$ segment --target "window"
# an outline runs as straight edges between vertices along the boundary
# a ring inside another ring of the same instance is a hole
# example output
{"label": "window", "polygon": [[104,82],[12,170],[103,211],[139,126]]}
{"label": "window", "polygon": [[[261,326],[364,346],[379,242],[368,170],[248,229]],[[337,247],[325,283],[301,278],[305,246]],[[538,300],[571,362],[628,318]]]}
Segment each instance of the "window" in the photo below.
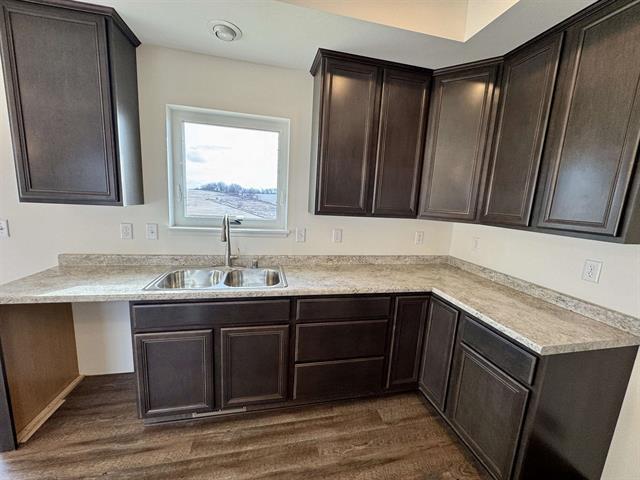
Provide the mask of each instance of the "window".
{"label": "window", "polygon": [[226,214],[241,221],[241,225],[233,228],[240,232],[251,232],[267,234],[287,234],[287,190],[289,135],[289,119],[278,118],[170,105],[167,110],[169,179],[170,225],[174,227],[193,228],[220,228],[222,217]]}

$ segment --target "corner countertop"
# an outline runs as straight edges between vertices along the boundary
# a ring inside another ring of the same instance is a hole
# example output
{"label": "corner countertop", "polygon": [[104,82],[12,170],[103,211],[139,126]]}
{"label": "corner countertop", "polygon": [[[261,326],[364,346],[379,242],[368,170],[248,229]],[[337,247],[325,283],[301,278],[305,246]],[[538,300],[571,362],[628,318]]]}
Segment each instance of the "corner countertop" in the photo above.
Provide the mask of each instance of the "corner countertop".
{"label": "corner countertop", "polygon": [[432,292],[537,353],[545,355],[628,346],[640,345],[640,338],[624,331],[447,264],[436,263],[419,265],[401,264],[294,265],[284,267],[288,288],[234,289],[215,291],[148,291],[143,288],[161,274],[178,267],[168,265],[120,266],[107,265],[59,266],[0,286],[0,304],[27,304],[36,303],[181,300],[226,298],[328,295],[336,294],[403,293]]}

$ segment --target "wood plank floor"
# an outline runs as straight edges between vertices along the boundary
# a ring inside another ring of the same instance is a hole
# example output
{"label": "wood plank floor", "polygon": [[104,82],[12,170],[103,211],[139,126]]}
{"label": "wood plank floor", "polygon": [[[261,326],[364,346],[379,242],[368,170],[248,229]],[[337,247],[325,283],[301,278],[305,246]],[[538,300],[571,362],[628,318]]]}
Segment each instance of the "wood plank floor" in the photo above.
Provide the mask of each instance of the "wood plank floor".
{"label": "wood plank floor", "polygon": [[441,419],[414,394],[309,407],[277,413],[262,413],[248,417],[220,420],[206,420],[144,427],[136,415],[134,376],[129,374],[85,378],[64,404],[29,442],[16,451],[0,454],[0,478],[5,479],[167,479],[255,479],[266,480],[367,479],[488,479],[487,474],[464,448]]}

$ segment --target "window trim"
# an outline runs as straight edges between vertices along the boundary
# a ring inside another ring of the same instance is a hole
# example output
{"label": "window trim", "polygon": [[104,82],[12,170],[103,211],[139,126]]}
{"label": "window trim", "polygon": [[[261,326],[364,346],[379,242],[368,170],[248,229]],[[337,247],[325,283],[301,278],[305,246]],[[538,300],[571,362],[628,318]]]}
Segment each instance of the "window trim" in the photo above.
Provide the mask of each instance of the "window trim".
{"label": "window trim", "polygon": [[273,221],[245,219],[242,225],[231,225],[235,234],[263,236],[289,236],[288,226],[289,153],[290,147],[290,120],[285,118],[266,116],[171,104],[166,106],[166,124],[169,222],[169,228],[177,230],[219,231],[221,227],[214,224],[221,221],[222,217],[212,217],[214,223],[202,217],[188,220],[177,214],[184,206],[181,199],[185,178],[184,144],[183,123],[187,122],[268,131],[279,133],[277,186],[278,190],[277,207],[277,219]]}

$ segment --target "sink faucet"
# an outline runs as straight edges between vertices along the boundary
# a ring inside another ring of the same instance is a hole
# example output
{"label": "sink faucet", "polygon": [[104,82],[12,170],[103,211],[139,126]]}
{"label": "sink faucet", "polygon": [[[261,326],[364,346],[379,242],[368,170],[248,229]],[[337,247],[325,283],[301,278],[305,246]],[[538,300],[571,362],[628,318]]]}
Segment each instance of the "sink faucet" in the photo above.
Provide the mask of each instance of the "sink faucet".
{"label": "sink faucet", "polygon": [[225,255],[225,261],[224,265],[231,268],[233,259],[237,258],[237,256],[231,255],[231,247],[230,224],[232,223],[240,226],[241,222],[238,218],[231,221],[229,215],[225,214],[223,218],[222,224],[221,241],[226,242]]}

